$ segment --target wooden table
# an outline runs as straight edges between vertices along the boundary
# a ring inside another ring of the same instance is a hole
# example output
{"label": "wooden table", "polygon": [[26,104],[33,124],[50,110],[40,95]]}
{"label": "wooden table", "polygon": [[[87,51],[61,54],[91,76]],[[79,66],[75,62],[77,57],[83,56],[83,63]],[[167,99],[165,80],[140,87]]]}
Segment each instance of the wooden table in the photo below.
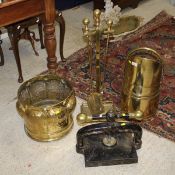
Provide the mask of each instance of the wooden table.
{"label": "wooden table", "polygon": [[45,45],[48,56],[47,61],[48,62],[47,66],[50,72],[55,72],[57,67],[57,59],[55,55],[56,51],[56,47],[55,28],[54,24],[55,18],[55,0],[3,0],[0,4],[0,27],[2,27],[31,17],[38,15],[43,15],[44,27]]}

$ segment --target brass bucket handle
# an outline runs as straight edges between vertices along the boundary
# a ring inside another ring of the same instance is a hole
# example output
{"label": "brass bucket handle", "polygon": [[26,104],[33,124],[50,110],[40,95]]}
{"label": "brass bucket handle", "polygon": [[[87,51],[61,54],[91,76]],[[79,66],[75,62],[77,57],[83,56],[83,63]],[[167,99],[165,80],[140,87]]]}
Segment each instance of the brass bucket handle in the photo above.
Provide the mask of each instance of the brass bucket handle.
{"label": "brass bucket handle", "polygon": [[162,61],[161,57],[158,53],[158,52],[150,48],[146,47],[139,47],[141,48],[137,48],[129,52],[127,56],[127,60],[133,53],[140,51],[147,51],[147,52],[152,54],[153,55],[162,63]]}

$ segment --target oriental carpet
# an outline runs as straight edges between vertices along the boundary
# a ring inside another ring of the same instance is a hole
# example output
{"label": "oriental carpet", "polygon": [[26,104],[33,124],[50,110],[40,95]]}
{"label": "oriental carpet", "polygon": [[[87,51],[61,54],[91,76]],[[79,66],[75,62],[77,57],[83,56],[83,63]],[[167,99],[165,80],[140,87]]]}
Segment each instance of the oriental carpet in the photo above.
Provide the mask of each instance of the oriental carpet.
{"label": "oriental carpet", "polygon": [[[161,84],[160,100],[158,109],[157,116],[139,124],[146,129],[157,134],[162,137],[175,141],[175,18],[169,15],[164,11],[162,11],[149,22],[132,33],[126,35],[118,41],[113,42],[109,44],[108,55],[108,61],[105,81],[104,85],[105,89],[104,96],[107,99],[112,99],[118,107],[120,103],[120,94],[122,86],[123,72],[124,65],[127,54],[130,50],[140,47],[148,47],[153,49],[157,51],[161,56],[163,60],[164,65],[164,69],[163,78]],[[88,52],[87,48],[83,48],[68,57],[66,62],[59,62],[58,67],[57,74],[62,77],[68,79],[71,83],[78,97],[85,99],[89,93],[89,85],[90,79],[89,75]],[[102,68],[103,67],[105,54],[105,42],[102,42],[101,61]]]}

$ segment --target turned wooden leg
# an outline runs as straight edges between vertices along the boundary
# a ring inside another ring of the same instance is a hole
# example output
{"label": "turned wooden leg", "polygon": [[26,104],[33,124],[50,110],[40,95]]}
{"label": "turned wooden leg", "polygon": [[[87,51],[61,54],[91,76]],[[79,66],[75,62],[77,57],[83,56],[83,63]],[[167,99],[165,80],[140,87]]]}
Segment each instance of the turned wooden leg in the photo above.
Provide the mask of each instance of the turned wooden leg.
{"label": "turned wooden leg", "polygon": [[47,62],[48,62],[47,66],[49,70],[49,72],[56,73],[56,70],[58,66],[57,62],[57,58],[55,54],[56,54],[56,45],[55,28],[54,24],[55,20],[55,1],[51,0],[44,0],[45,9],[44,20],[44,38],[46,50],[48,55]]}
{"label": "turned wooden leg", "polygon": [[44,49],[45,48],[43,40],[43,36],[42,27],[42,22],[40,20],[38,23],[39,36],[40,38],[41,49]]}
{"label": "turned wooden leg", "polygon": [[2,40],[0,40],[0,58],[1,58],[0,62],[0,66],[3,66],[4,64],[4,56],[1,45],[2,44]]}
{"label": "turned wooden leg", "polygon": [[12,49],[14,53],[15,58],[18,70],[19,78],[18,77],[18,82],[21,83],[23,82],[23,78],[22,73],[21,65],[19,53],[18,42],[18,32],[16,32],[16,29],[9,27],[7,28],[9,37],[11,42],[12,48]]}
{"label": "turned wooden leg", "polygon": [[62,61],[66,61],[63,54],[63,47],[64,43],[65,29],[65,21],[63,17],[61,12],[56,11],[56,20],[59,24],[60,28],[60,56]]}

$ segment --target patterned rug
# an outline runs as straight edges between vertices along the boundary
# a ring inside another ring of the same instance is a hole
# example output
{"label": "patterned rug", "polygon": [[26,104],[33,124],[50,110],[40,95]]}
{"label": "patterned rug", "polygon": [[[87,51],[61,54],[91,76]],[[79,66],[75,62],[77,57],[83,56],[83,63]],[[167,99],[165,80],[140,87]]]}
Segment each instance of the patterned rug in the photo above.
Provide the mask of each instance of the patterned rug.
{"label": "patterned rug", "polygon": [[[164,76],[161,85],[161,89],[159,109],[156,117],[150,119],[144,122],[140,123],[142,127],[159,135],[160,136],[167,138],[175,142],[175,18],[169,15],[164,11],[163,11],[156,16],[156,17],[136,31],[123,37],[122,40],[117,41],[110,43],[108,53],[109,53],[108,58],[107,70],[106,79],[104,84],[106,90],[104,95],[106,99],[112,99],[118,107],[120,103],[120,95],[122,83],[123,75],[123,70],[126,57],[127,53],[131,50],[135,48],[142,47],[149,47],[157,51],[161,55],[164,62]],[[67,79],[71,82],[76,92],[76,95],[81,98],[85,99],[89,93],[89,88],[88,59],[88,55],[87,48],[83,48],[76,52],[67,59],[67,63],[59,62],[58,70],[57,71],[58,75]],[[104,60],[105,44],[102,43],[101,64],[103,65]]]}

